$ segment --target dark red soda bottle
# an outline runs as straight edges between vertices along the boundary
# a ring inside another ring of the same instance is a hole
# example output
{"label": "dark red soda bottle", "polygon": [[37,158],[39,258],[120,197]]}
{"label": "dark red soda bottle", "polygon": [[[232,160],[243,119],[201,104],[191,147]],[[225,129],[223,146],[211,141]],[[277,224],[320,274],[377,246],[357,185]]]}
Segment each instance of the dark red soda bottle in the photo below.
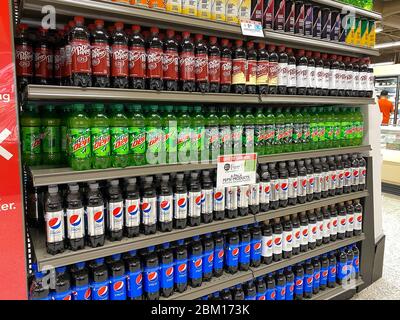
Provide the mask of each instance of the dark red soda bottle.
{"label": "dark red soda bottle", "polygon": [[221,51],[218,45],[216,37],[213,36],[209,38],[208,56],[209,54],[208,61],[208,69],[209,83],[210,87],[209,91],[213,93],[217,93],[220,91],[221,57]]}
{"label": "dark red soda bottle", "polygon": [[235,40],[235,48],[233,52],[232,67],[232,83],[233,91],[238,94],[244,94],[246,91],[247,66],[247,53],[243,45],[243,40]]}
{"label": "dark red soda bottle", "polygon": [[278,77],[279,65],[278,67],[279,58],[278,54],[276,52],[276,46],[274,45],[270,45],[268,46],[269,56],[269,94],[277,94],[278,92],[277,86],[278,84]]}
{"label": "dark red soda bottle", "polygon": [[190,32],[182,32],[182,39],[180,47],[180,55],[179,59],[180,69],[180,75],[181,85],[182,91],[195,92],[195,47],[190,37]]}
{"label": "dark red soda bottle", "polygon": [[37,39],[35,49],[35,83],[42,85],[47,85],[51,84],[52,80],[53,66],[53,51],[51,46],[49,40],[48,30],[40,27],[37,34]]}
{"label": "dark red soda bottle", "polygon": [[27,85],[32,83],[33,81],[34,59],[33,44],[29,36],[29,27],[25,24],[20,24],[17,28],[17,33],[15,41],[16,47],[15,45],[16,58],[15,58],[18,87],[20,91]]}
{"label": "dark red soda bottle", "polygon": [[84,25],[84,18],[80,16],[74,18],[75,26],[71,28],[70,35],[71,57],[71,83],[73,86],[90,87],[92,86],[92,81],[91,56],[90,37],[89,33],[87,29]]}
{"label": "dark red soda bottle", "polygon": [[111,35],[111,86],[115,88],[128,88],[129,82],[128,78],[129,74],[129,57],[128,42],[128,38],[124,31],[124,24],[121,22],[115,22],[115,31]]}
{"label": "dark red soda bottle", "polygon": [[209,87],[210,87],[209,83],[208,66],[208,49],[207,45],[203,39],[203,34],[195,34],[195,69],[196,87],[196,91],[203,92],[201,93],[209,92]]}
{"label": "dark red soda bottle", "polygon": [[164,42],[163,68],[164,89],[168,91],[178,91],[179,67],[179,62],[178,45],[177,41],[175,37],[175,31],[170,29],[166,31],[166,39]]}
{"label": "dark red soda bottle", "polygon": [[146,57],[145,40],[141,33],[141,28],[137,25],[132,25],[132,34],[129,38],[129,76],[130,86],[134,89],[145,89],[146,77]]}
{"label": "dark red soda bottle", "polygon": [[54,49],[54,54],[53,61],[54,59],[53,72],[53,84],[56,85],[61,85],[62,83],[62,71],[63,73],[62,64],[62,55],[64,51],[64,31],[62,30],[58,30],[55,36]]}
{"label": "dark red soda bottle", "polygon": [[257,62],[258,58],[257,56],[257,52],[254,47],[254,43],[252,41],[248,41],[246,46],[247,50],[247,66],[246,85],[246,89],[247,93],[252,94],[256,94],[257,92]]}
{"label": "dark red soda bottle", "polygon": [[162,64],[163,56],[163,44],[159,36],[159,29],[153,26],[150,30],[150,34],[147,53],[147,76],[149,84],[149,89],[158,91],[162,90],[163,86],[163,68]]}
{"label": "dark red soda bottle", "polygon": [[221,42],[221,56],[220,79],[220,85],[221,85],[220,89],[221,93],[230,93],[231,91],[232,79],[232,51],[230,45],[230,43],[228,39],[222,39]]}
{"label": "dark red soda bottle", "polygon": [[264,95],[268,93],[269,70],[269,55],[267,49],[266,51],[265,42],[264,44],[263,42],[258,44],[257,61],[257,73],[256,80],[258,91],[259,94],[263,94]]}
{"label": "dark red soda bottle", "polygon": [[110,57],[109,36],[104,27],[104,20],[96,20],[94,28],[91,33],[91,39],[92,53],[91,51],[92,63],[93,85],[95,87],[110,87]]}

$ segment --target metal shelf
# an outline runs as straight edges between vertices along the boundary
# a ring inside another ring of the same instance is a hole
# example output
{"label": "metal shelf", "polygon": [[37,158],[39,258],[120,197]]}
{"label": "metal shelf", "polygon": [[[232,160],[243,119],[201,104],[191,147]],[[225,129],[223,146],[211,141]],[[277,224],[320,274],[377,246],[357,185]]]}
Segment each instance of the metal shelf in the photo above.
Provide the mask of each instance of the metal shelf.
{"label": "metal shelf", "polygon": [[[216,164],[211,162],[209,163],[168,164],[162,165],[151,165],[135,167],[119,168],[114,168],[98,170],[75,171],[70,168],[51,168],[41,167],[31,168],[32,180],[35,187],[57,184],[64,184],[76,182],[85,182],[99,180],[117,179],[121,178],[142,176],[166,173],[179,172],[195,170],[203,170],[216,168]],[[285,161],[313,157],[318,157],[352,153],[361,153],[370,151],[371,149],[369,145],[365,146],[351,147],[315,150],[301,152],[296,152],[262,156],[258,158],[258,163],[266,163],[280,161]]]}
{"label": "metal shelf", "polygon": [[364,105],[374,103],[374,99],[366,98],[327,97],[319,96],[299,96],[277,95],[269,95],[265,96],[215,93],[209,93],[205,94],[199,93],[178,92],[142,90],[130,89],[100,88],[67,87],[55,86],[29,85],[25,90],[24,98],[31,101],[76,102],[91,102],[95,101],[104,102],[144,102],[185,103],[211,103],[234,104],[258,104],[262,103],[269,104],[323,104]]}
{"label": "metal shelf", "polygon": [[[253,279],[257,277],[266,275],[266,274],[292,265],[305,260],[351,244],[356,243],[365,239],[364,233],[362,235],[330,243],[309,251],[278,262],[275,262],[269,265],[256,268],[250,268],[250,271],[244,272],[240,272],[231,275],[226,273],[219,278],[215,278],[208,282],[204,282],[199,288],[188,288],[188,290],[182,293],[176,294],[164,300],[193,300],[212,293]],[[337,287],[327,292],[326,297],[333,296],[341,293],[342,291],[339,292],[339,288],[345,290],[341,287]],[[316,295],[313,299],[323,299],[325,295],[321,294],[321,298]],[[328,293],[332,293],[329,296]]]}
{"label": "metal shelf", "polygon": [[149,246],[170,242],[195,236],[241,226],[274,218],[286,216],[290,214],[303,211],[305,207],[312,209],[344,201],[362,198],[368,196],[368,191],[362,191],[311,202],[303,205],[299,205],[273,210],[255,215],[250,215],[233,219],[227,219],[220,221],[215,221],[209,224],[202,224],[196,227],[190,227],[180,230],[175,229],[171,232],[167,233],[158,232],[152,235],[141,235],[135,238],[123,238],[123,240],[114,242],[107,241],[103,247],[93,248],[87,247],[83,250],[75,251],[66,250],[63,254],[51,255],[47,253],[45,245],[46,240],[45,235],[41,230],[31,229],[30,233],[39,269],[43,269],[47,266],[55,267],[68,265],[82,261],[86,261],[115,254],[137,249],[145,248]]}
{"label": "metal shelf", "polygon": [[345,9],[352,10],[356,15],[360,15],[360,16],[369,18],[375,20],[382,20],[382,16],[379,12],[371,11],[347,4],[339,1],[331,0],[314,0],[312,1],[321,4],[321,6],[325,6],[332,7],[339,9]]}
{"label": "metal shelf", "polygon": [[354,283],[353,285],[349,284],[345,285],[347,286],[345,287],[338,285],[334,288],[327,288],[326,290],[322,291],[315,295],[310,299],[308,300],[331,300],[340,295],[350,290],[356,290],[356,288],[364,284],[364,282],[360,279],[355,280],[354,278]]}
{"label": "metal shelf", "polygon": [[380,54],[378,49],[349,45],[344,43],[329,41],[312,37],[304,36],[298,34],[294,34],[290,33],[272,30],[264,29],[264,34],[265,38],[268,43],[272,43],[280,45],[287,45],[294,48],[320,51],[330,53],[339,54],[347,56],[379,56]]}

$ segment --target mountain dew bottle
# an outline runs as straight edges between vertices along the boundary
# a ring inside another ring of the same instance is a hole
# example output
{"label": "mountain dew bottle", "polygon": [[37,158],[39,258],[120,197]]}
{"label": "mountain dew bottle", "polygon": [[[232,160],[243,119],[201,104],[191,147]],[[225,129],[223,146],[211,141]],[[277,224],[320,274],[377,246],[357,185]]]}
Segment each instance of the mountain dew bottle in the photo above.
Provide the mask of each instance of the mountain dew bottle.
{"label": "mountain dew bottle", "polygon": [[302,142],[303,126],[304,122],[300,107],[297,107],[292,109],[293,128],[292,137],[292,150],[293,152],[297,152],[302,151]]}
{"label": "mountain dew bottle", "polygon": [[263,154],[273,154],[275,151],[275,135],[276,131],[275,118],[272,108],[268,107],[270,108],[264,108],[263,113],[264,111],[265,120],[264,124],[265,122],[264,139],[263,137],[264,145],[264,150]]}
{"label": "mountain dew bottle", "polygon": [[60,144],[61,158],[61,163],[66,163],[68,162],[68,158],[67,137],[67,120],[71,110],[70,106],[64,106],[60,114],[60,120],[61,118],[60,127],[60,132],[61,140]]}
{"label": "mountain dew bottle", "polygon": [[262,107],[258,107],[256,112],[255,119],[255,131],[254,136],[255,151],[259,156],[265,154],[265,142],[264,138],[266,137],[266,119],[264,113],[264,111]]}
{"label": "mountain dew bottle", "polygon": [[350,146],[350,143],[352,128],[353,125],[352,120],[350,117],[350,113],[348,112],[347,111],[347,107],[342,107],[340,108],[341,128],[341,146]]}
{"label": "mountain dew bottle", "polygon": [[242,146],[243,144],[244,153],[251,153],[255,152],[254,148],[255,130],[255,119],[252,111],[252,107],[249,106],[245,108],[244,122],[243,141]]}
{"label": "mountain dew bottle", "polygon": [[290,107],[287,107],[284,109],[285,125],[284,141],[283,150],[285,152],[292,152],[293,147],[292,145],[293,125],[293,119],[292,114],[290,111]]}
{"label": "mountain dew bottle", "polygon": [[68,153],[70,158],[69,162],[73,170],[86,170],[91,169],[91,159],[92,155],[91,148],[91,143],[90,120],[85,111],[85,105],[81,104],[75,104],[72,108],[72,113],[68,119],[67,139],[68,143]]}
{"label": "mountain dew bottle", "polygon": [[302,129],[301,145],[301,149],[304,151],[310,150],[311,146],[311,138],[310,119],[310,115],[306,107],[301,110],[303,122]]}
{"label": "mountain dew bottle", "polygon": [[60,128],[61,120],[58,114],[54,105],[47,105],[43,108],[42,119],[42,163],[48,165],[56,165],[60,164],[61,156],[61,133]]}
{"label": "mountain dew bottle", "polygon": [[129,148],[130,160],[129,162],[131,166],[141,166],[146,164],[146,137],[145,118],[143,114],[142,107],[140,104],[129,104],[127,108],[129,116],[128,115],[129,131]]}
{"label": "mountain dew bottle", "polygon": [[337,107],[333,107],[332,110],[332,114],[334,125],[334,132],[333,147],[336,148],[340,147],[341,131],[340,119],[339,108]]}
{"label": "mountain dew bottle", "polygon": [[216,160],[219,155],[220,150],[219,127],[219,119],[217,113],[216,106],[208,106],[208,112],[205,123],[206,127],[205,148],[209,151],[209,160]]}
{"label": "mountain dew bottle", "polygon": [[356,107],[358,108],[355,108],[355,114],[354,114],[356,121],[356,131],[354,145],[358,146],[362,145],[363,141],[364,131],[364,121],[363,116],[361,112],[361,108],[360,107]]}
{"label": "mountain dew bottle", "polygon": [[242,139],[247,137],[244,136],[244,127],[245,121],[244,117],[241,112],[241,107],[237,105],[234,108],[234,112],[231,118],[232,141],[233,147],[233,154],[240,154],[245,153],[245,148],[244,148],[247,143],[247,142]]}
{"label": "mountain dew bottle", "polygon": [[282,113],[282,109],[281,107],[277,107],[275,111],[275,128],[276,126],[275,134],[274,149],[274,153],[283,153],[284,151],[284,147],[283,145],[285,141],[285,123],[286,123],[284,114]]}
{"label": "mountain dew bottle", "polygon": [[123,168],[129,166],[129,137],[128,120],[124,113],[124,106],[121,104],[116,104],[112,106],[112,111],[110,119],[111,145],[111,161],[112,167],[116,168],[120,167]]}
{"label": "mountain dew bottle", "polygon": [[319,145],[319,124],[320,126],[319,119],[319,115],[317,111],[317,107],[311,107],[310,110],[310,131],[311,135],[310,148],[311,150],[315,150],[318,149]]}
{"label": "mountain dew bottle", "polygon": [[177,121],[178,128],[177,131],[178,137],[177,141],[178,161],[181,162],[189,162],[191,159],[191,118],[188,114],[188,106],[179,106],[178,109],[179,111]]}
{"label": "mountain dew bottle", "polygon": [[324,108],[325,128],[325,147],[327,148],[331,148],[334,146],[335,128],[335,122],[334,115],[332,111],[332,107],[326,107]]}
{"label": "mountain dew bottle", "polygon": [[317,110],[319,111],[317,111],[319,115],[319,126],[318,124],[319,137],[318,148],[321,149],[327,148],[326,133],[326,121],[327,115],[324,111],[324,107],[318,107]]}
{"label": "mountain dew bottle", "polygon": [[146,162],[153,165],[156,164],[164,163],[165,157],[163,157],[163,150],[166,150],[163,146],[163,141],[162,120],[159,114],[159,109],[157,105],[151,105],[147,107],[147,111],[145,120],[146,132]]}
{"label": "mountain dew bottle", "polygon": [[34,104],[28,103],[23,109],[20,119],[21,130],[22,152],[22,158],[24,163],[29,166],[36,166],[41,164],[41,119],[38,110],[37,106]]}
{"label": "mountain dew bottle", "polygon": [[172,105],[168,105],[164,107],[164,113],[162,119],[162,125],[164,137],[164,141],[166,154],[166,163],[178,163],[177,154],[177,119],[174,113],[174,108]]}
{"label": "mountain dew bottle", "polygon": [[192,147],[191,155],[192,161],[199,161],[203,160],[201,155],[204,153],[205,143],[205,119],[203,115],[201,106],[194,106],[192,115],[191,124],[191,149]]}
{"label": "mountain dew bottle", "polygon": [[220,108],[219,121],[219,127],[220,149],[220,154],[223,155],[231,155],[232,153],[232,139],[231,122],[231,118],[228,112],[228,110],[227,106],[221,106]]}
{"label": "mountain dew bottle", "polygon": [[92,156],[92,169],[103,169],[111,167],[111,144],[110,125],[110,121],[105,112],[105,108],[103,104],[95,104],[92,106],[91,125],[91,134]]}

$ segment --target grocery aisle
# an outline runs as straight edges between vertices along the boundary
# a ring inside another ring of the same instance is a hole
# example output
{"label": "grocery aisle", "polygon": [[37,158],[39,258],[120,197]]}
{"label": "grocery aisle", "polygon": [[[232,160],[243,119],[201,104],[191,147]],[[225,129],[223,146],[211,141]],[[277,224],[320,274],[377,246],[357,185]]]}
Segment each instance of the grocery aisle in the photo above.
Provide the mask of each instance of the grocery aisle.
{"label": "grocery aisle", "polygon": [[353,299],[360,300],[378,300],[385,299],[396,300],[400,299],[400,272],[398,268],[400,261],[400,252],[398,246],[400,240],[400,236],[399,232],[400,228],[400,197],[387,194],[383,194],[383,226],[386,237],[383,274],[382,278],[355,296]]}

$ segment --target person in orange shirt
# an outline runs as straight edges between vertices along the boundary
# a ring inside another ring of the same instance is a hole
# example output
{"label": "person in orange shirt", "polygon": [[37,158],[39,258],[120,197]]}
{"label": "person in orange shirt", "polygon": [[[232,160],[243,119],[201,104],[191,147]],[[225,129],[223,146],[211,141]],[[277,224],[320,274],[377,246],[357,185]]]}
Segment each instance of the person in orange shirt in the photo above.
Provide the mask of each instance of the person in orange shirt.
{"label": "person in orange shirt", "polygon": [[388,99],[388,91],[384,90],[382,90],[378,101],[379,107],[383,117],[382,120],[382,125],[388,125],[389,123],[390,115],[393,111],[394,113],[394,108],[393,103],[389,100]]}

